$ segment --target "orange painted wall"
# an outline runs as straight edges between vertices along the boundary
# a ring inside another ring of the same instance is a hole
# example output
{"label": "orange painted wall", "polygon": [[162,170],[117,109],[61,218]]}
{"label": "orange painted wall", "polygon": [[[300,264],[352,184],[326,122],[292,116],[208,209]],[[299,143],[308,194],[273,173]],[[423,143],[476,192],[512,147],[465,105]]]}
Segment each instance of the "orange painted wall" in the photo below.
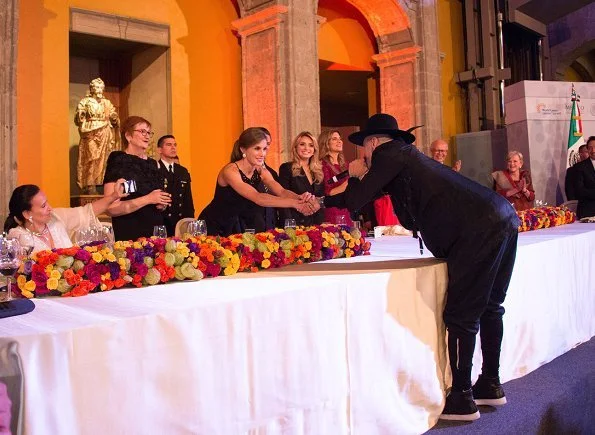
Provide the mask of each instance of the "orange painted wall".
{"label": "orange painted wall", "polygon": [[[334,2],[322,2],[317,14],[327,19],[320,28],[318,34],[318,53],[319,59],[350,66],[354,69],[373,71],[372,56],[376,53],[371,32],[367,33],[365,28],[358,19],[359,18],[349,5],[342,5],[344,9],[338,9]],[[321,6],[326,3],[327,7]]]}
{"label": "orange painted wall", "polygon": [[[181,161],[191,172],[195,206],[198,212],[212,199],[217,172],[228,161],[233,143],[242,130],[241,87],[241,52],[237,38],[232,32],[230,22],[239,17],[231,0],[105,0],[93,5],[93,10],[150,21],[169,24],[171,33],[171,65],[172,127],[177,139]],[[21,0],[20,5],[17,77],[17,94],[18,184],[33,183],[42,186],[53,206],[68,206],[70,197],[68,176],[69,125],[72,121],[68,112],[69,72],[69,7],[89,9],[89,2],[81,0]]]}
{"label": "orange painted wall", "polygon": [[463,71],[465,66],[463,30],[462,2],[447,0],[438,0],[438,21],[440,50],[444,55],[441,67],[442,108],[443,122],[443,138],[451,143],[449,160],[454,160],[456,152],[454,145],[454,135],[466,132],[466,115],[463,90],[454,80],[455,73]]}

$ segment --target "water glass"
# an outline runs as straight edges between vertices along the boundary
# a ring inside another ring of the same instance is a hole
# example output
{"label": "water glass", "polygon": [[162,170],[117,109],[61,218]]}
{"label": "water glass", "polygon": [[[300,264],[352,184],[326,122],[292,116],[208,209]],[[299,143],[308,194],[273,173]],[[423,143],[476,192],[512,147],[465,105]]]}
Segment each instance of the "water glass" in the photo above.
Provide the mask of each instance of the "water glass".
{"label": "water glass", "polygon": [[166,226],[164,225],[155,225],[153,229],[153,236],[159,238],[167,238],[167,233]]}
{"label": "water glass", "polygon": [[342,215],[337,215],[335,218],[335,224],[344,226],[347,225],[347,221],[346,216]]}
{"label": "water glass", "polygon": [[84,228],[76,231],[74,235],[74,241],[76,245],[80,247],[85,245],[89,243],[91,240],[90,241],[90,236],[89,229],[88,228]]}
{"label": "water glass", "polygon": [[24,257],[26,258],[30,256],[34,248],[35,242],[33,234],[27,231],[19,235],[18,239],[21,246],[22,252]]}
{"label": "water glass", "polygon": [[197,225],[197,235],[202,235],[206,236],[207,234],[207,225],[205,220],[200,220],[200,219],[196,221]]}
{"label": "water glass", "polygon": [[288,218],[290,219],[285,219],[284,228],[286,229],[290,228],[295,229],[296,227],[296,223],[295,219],[294,219]]}
{"label": "water glass", "polygon": [[361,230],[361,222],[359,220],[355,220],[354,222],[353,220],[353,227],[359,230]]}
{"label": "water glass", "polygon": [[244,233],[251,234],[255,234],[255,229],[251,228],[246,228],[244,231]]}

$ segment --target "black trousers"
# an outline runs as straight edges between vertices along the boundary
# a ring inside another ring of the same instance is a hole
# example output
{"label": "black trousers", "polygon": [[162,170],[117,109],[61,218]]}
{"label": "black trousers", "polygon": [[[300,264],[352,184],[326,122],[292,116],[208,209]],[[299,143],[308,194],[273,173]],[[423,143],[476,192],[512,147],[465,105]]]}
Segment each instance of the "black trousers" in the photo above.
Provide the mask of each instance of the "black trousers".
{"label": "black trousers", "polygon": [[453,245],[447,260],[449,280],[444,315],[444,319],[449,335],[448,346],[451,368],[453,375],[453,389],[461,391],[471,387],[471,369],[476,335],[481,328],[483,364],[482,374],[497,378],[499,370],[499,362],[503,330],[502,317],[504,313],[503,306],[515,262],[518,237],[518,229],[513,222],[503,222],[501,225],[467,232]]}

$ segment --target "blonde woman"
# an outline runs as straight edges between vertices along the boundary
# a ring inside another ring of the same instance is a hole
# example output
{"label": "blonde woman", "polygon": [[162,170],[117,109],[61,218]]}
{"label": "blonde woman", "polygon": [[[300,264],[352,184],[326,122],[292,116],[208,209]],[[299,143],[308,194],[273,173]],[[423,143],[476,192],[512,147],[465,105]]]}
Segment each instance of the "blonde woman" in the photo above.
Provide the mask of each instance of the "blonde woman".
{"label": "blonde woman", "polygon": [[[321,162],[319,158],[319,150],[317,140],[310,132],[304,131],[297,135],[292,144],[292,160],[282,164],[279,169],[279,183],[286,189],[298,194],[302,194],[307,192],[317,197],[324,196],[323,174]],[[281,222],[288,218],[294,219],[298,225],[311,225],[322,224],[324,217],[323,210],[319,210],[314,214],[307,216],[295,209],[286,208],[279,211]]]}
{"label": "blonde woman", "polygon": [[[343,153],[343,142],[339,131],[335,130],[326,130],[321,133],[318,139],[320,150],[320,158],[322,162],[324,193],[327,195],[336,195],[345,191],[347,185],[348,177],[337,180],[333,178],[347,170],[350,164],[345,160]],[[346,208],[328,207],[324,209],[324,221],[331,223],[337,223],[342,215],[345,219],[345,224],[352,226],[353,224],[349,212]]]}
{"label": "blonde woman", "polygon": [[522,170],[523,162],[523,154],[517,151],[509,151],[507,158],[507,169],[493,172],[492,176],[494,180],[494,190],[506,198],[514,207],[518,211],[532,208],[534,203],[535,195],[530,174],[528,170]]}

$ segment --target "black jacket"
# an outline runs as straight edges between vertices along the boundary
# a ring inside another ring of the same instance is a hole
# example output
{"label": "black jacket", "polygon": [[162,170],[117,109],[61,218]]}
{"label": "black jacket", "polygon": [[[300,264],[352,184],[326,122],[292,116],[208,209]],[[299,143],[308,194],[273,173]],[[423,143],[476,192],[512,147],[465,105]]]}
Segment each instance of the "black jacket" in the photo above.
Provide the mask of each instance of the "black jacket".
{"label": "black jacket", "polygon": [[166,224],[169,236],[173,236],[176,223],[182,218],[193,217],[195,213],[191,189],[191,179],[188,170],[184,167],[174,162],[174,174],[170,173],[161,160],[158,161],[159,172],[163,179],[163,186],[164,190],[171,194],[172,204],[163,211],[165,225]]}
{"label": "black jacket", "polygon": [[394,139],[377,147],[372,154],[372,163],[369,171],[362,180],[350,178],[346,191],[342,194],[327,198],[324,203],[329,206],[345,206],[351,210],[357,210],[383,191],[391,195],[395,211],[402,225],[411,230],[421,233],[424,243],[436,257],[443,258],[447,257],[453,244],[460,239],[493,228],[518,226],[520,222],[514,210],[505,198],[491,190],[467,178],[448,167],[429,158],[417,150],[416,146]]}
{"label": "black jacket", "polygon": [[590,158],[578,163],[573,166],[573,176],[575,180],[574,186],[575,186],[576,199],[578,200],[577,211],[577,215],[579,219],[585,217],[595,216],[595,170],[592,162]]}

